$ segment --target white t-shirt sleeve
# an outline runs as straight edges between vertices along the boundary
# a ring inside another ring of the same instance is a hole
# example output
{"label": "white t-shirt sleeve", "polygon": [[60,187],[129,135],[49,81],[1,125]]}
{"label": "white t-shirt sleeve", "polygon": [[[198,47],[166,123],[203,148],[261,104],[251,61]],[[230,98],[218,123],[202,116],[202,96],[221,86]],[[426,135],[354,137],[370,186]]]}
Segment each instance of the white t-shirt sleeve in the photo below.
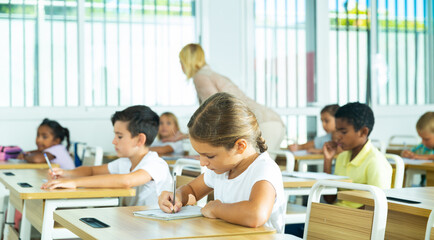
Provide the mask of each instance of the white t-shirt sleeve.
{"label": "white t-shirt sleeve", "polygon": [[113,161],[112,161],[108,163],[108,170],[110,174],[120,174],[121,172],[122,160],[124,159],[118,159]]}

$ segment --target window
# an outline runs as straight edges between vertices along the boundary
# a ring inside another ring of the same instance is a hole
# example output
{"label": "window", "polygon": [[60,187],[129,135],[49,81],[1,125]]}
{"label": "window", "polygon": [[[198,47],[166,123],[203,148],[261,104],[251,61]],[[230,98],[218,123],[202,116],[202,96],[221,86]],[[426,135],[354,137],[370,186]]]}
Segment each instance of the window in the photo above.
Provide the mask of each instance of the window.
{"label": "window", "polygon": [[[254,4],[255,24],[254,80],[256,101],[269,107],[280,108],[303,108],[316,102],[316,88],[314,76],[315,72],[315,59],[314,20],[314,6],[307,5],[306,1],[300,0],[256,0]],[[291,115],[281,114],[287,129],[288,142],[297,141],[301,143],[311,139],[316,136],[316,112],[315,116],[301,115]]]}
{"label": "window", "polygon": [[[329,0],[330,34],[330,84],[335,85],[336,90],[330,94],[341,104],[354,101],[371,102],[381,105],[406,105],[434,103],[434,99],[431,97],[434,93],[433,59],[432,54],[434,50],[432,37],[429,33],[432,29],[432,10],[428,10],[433,0],[416,0],[412,1],[396,0],[376,0],[377,6],[376,20],[377,32],[372,32],[370,27],[371,21],[370,14],[372,1],[364,0]],[[377,49],[376,56],[371,56],[370,51],[371,46]],[[371,42],[370,35],[376,36],[374,42]]]}
{"label": "window", "polygon": [[[86,0],[82,5],[76,0],[59,0],[41,1],[19,0],[0,0],[0,28],[6,34],[0,40],[0,85],[0,106],[12,107],[17,106],[116,106],[143,103],[149,105],[190,105],[196,102],[193,85],[186,81],[179,64],[178,53],[182,46],[196,40],[195,15],[195,0],[156,0],[128,1]],[[81,60],[83,63],[83,80],[79,76]],[[84,8],[84,19],[81,19],[79,6]],[[82,40],[84,44],[81,50],[78,43]],[[83,36],[79,35],[82,28]]]}

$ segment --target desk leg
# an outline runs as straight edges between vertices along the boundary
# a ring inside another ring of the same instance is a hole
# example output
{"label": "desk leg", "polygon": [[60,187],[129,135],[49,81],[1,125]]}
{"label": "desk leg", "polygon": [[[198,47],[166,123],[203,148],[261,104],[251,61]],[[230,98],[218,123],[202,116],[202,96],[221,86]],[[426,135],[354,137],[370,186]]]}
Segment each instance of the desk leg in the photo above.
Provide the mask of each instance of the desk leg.
{"label": "desk leg", "polygon": [[434,171],[428,171],[427,169],[426,174],[426,184],[427,188],[429,186],[433,187],[431,186],[434,186]]}
{"label": "desk leg", "polygon": [[299,167],[298,171],[303,172],[307,172],[308,170],[308,165],[306,163],[302,163],[302,161],[300,161],[298,167],[299,165]]}
{"label": "desk leg", "polygon": [[6,211],[8,204],[9,200],[9,190],[6,189],[3,184],[0,184],[0,211],[1,209],[0,218],[0,233],[3,233],[3,229]]}
{"label": "desk leg", "polygon": [[[6,219],[5,224],[14,224],[15,212],[15,208],[9,200],[7,210],[7,215]],[[5,227],[3,231],[3,236],[5,239],[8,235],[9,237],[9,228],[7,227]]]}
{"label": "desk leg", "polygon": [[28,240],[30,239],[31,231],[31,225],[27,218],[27,213],[26,206],[27,202],[28,201],[24,200],[24,204],[22,213],[22,217],[20,227],[20,239],[23,240]]}

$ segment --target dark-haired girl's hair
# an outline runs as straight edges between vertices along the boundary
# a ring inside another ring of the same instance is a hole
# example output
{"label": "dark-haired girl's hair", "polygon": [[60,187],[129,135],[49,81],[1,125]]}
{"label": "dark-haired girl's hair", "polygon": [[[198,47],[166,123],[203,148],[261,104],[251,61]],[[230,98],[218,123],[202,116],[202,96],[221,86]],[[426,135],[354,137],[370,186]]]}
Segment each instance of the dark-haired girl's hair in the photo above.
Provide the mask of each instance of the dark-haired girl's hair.
{"label": "dark-haired girl's hair", "polygon": [[228,150],[233,148],[237,140],[242,138],[253,144],[255,144],[261,153],[267,151],[267,146],[264,139],[261,134],[257,120],[255,116],[247,106],[239,99],[227,93],[217,93],[208,98],[195,112],[188,123],[190,137],[200,142],[204,142],[216,147],[223,146]]}
{"label": "dark-haired girl's hair", "polygon": [[60,142],[64,142],[63,141],[66,137],[67,145],[67,150],[69,150],[70,146],[70,134],[68,129],[63,127],[56,121],[45,118],[42,122],[39,127],[42,126],[46,126],[50,128],[51,129],[55,139],[60,139]]}

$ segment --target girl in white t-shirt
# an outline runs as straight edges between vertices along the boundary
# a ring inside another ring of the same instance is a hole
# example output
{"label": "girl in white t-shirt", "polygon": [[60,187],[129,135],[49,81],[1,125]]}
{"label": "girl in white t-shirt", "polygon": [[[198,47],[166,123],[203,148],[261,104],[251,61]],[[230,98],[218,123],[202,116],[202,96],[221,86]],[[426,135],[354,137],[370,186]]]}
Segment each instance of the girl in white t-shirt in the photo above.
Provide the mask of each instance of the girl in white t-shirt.
{"label": "girl in white t-shirt", "polygon": [[150,150],[156,152],[160,155],[169,154],[183,154],[184,152],[182,139],[174,140],[178,135],[183,135],[180,130],[177,118],[173,113],[169,112],[164,112],[166,113],[161,114],[159,122],[158,141],[156,141],[151,145]]}
{"label": "girl in white t-shirt", "polygon": [[284,216],[286,210],[281,173],[279,168],[266,152],[267,148],[255,116],[243,102],[228,93],[217,93],[206,100],[193,115],[188,124],[191,144],[200,156],[200,164],[207,167],[207,171],[186,185],[182,186],[176,190],[175,205],[172,205],[173,193],[165,191],[159,196],[159,207],[167,213],[180,211],[181,207],[190,204],[194,204],[196,199],[200,199],[214,190],[214,200],[207,203],[201,211],[204,216],[210,218],[219,218],[232,223],[250,227],[258,227],[264,225],[275,228],[278,233],[283,232]]}

